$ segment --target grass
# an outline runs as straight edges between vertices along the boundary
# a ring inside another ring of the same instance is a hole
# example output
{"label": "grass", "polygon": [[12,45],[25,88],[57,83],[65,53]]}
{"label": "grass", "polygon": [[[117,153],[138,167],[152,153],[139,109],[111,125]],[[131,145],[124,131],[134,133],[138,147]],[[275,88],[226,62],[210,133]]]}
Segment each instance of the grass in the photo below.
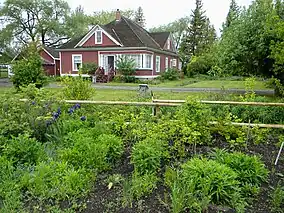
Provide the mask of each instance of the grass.
{"label": "grass", "polygon": [[6,70],[0,69],[0,78],[7,78],[8,76],[8,71]]}
{"label": "grass", "polygon": [[[236,89],[245,89],[245,81],[243,80],[204,80],[200,79],[188,78],[188,79],[172,81],[168,81],[162,82],[158,84],[150,84],[150,87],[175,87],[194,88],[215,88]],[[255,83],[255,89],[258,90],[263,90],[268,89],[265,83],[265,81],[257,80]],[[137,86],[138,88],[139,83],[123,83],[111,82],[106,84],[106,85],[115,86]]]}

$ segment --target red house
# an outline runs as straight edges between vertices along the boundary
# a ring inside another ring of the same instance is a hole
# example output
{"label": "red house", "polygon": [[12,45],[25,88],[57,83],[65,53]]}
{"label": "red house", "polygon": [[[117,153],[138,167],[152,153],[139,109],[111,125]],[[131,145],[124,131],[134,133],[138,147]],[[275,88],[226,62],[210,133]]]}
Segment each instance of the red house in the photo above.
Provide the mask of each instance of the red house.
{"label": "red house", "polygon": [[[42,61],[42,65],[46,75],[51,76],[59,76],[60,74],[60,65],[59,52],[55,49],[45,46],[41,46],[40,49],[40,54]],[[21,52],[17,55],[16,55],[12,61],[12,62],[15,60],[19,60],[25,57],[24,53],[21,53]]]}
{"label": "red house", "polygon": [[111,70],[115,70],[116,66],[116,62],[118,58],[124,55],[128,56],[134,59],[136,63],[136,72],[135,76],[138,78],[154,78],[158,76],[168,68],[172,67],[179,68],[179,59],[173,41],[171,34],[168,32],[150,33],[140,26],[131,20],[121,15],[119,10],[117,10],[115,20],[103,26],[97,25],[92,28],[87,34],[79,38],[70,41],[58,48],[60,61],[60,75],[67,75],[76,76],[80,67],[83,63],[97,63],[104,71],[106,76]]}

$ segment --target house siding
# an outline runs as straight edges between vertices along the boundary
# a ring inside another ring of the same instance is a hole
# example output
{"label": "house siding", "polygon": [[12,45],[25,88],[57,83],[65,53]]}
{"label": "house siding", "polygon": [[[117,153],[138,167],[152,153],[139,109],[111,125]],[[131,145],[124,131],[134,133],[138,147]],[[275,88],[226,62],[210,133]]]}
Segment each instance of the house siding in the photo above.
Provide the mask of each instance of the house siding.
{"label": "house siding", "polygon": [[[166,57],[168,57],[168,68],[172,67],[170,65],[171,59],[175,59],[177,60],[177,64],[172,68],[176,68],[178,69],[179,58],[178,57],[170,56],[166,54],[161,54],[155,53],[154,56],[154,67],[153,65],[154,70],[153,71],[154,75],[159,75],[163,73],[164,71],[165,73],[166,63]],[[156,56],[160,56],[160,72],[156,72]]]}
{"label": "house siding", "polygon": [[55,74],[54,70],[55,72],[55,66],[53,65],[43,65],[43,69],[44,69],[46,75],[51,76]]}
{"label": "house siding", "polygon": [[81,54],[82,56],[82,63],[98,63],[98,52],[96,51],[75,51],[73,52],[61,52],[61,64],[60,62],[61,70],[62,74],[78,74],[78,71],[72,71],[72,55],[75,54]]}
{"label": "house siding", "polygon": [[60,60],[55,60],[55,75],[58,76],[60,75]]}
{"label": "house siding", "polygon": [[54,59],[48,54],[43,50],[41,50],[40,55],[42,57],[46,60],[51,62],[54,63]]}
{"label": "house siding", "polygon": [[102,44],[95,44],[95,34],[94,34],[81,46],[86,47],[94,47],[109,46],[119,46],[113,42],[108,36],[103,33],[102,34]]}

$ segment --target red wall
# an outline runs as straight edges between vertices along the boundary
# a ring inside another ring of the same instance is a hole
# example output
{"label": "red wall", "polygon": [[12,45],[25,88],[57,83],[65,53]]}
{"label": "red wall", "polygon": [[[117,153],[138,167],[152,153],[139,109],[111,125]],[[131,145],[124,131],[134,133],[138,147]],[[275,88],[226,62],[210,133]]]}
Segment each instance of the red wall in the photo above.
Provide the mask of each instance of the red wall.
{"label": "red wall", "polygon": [[85,47],[103,46],[119,46],[116,44],[108,37],[103,33],[102,34],[102,44],[95,44],[95,34],[90,37],[82,46]]}
{"label": "red wall", "polygon": [[40,54],[44,59],[53,63],[54,63],[54,59],[43,50],[41,50]]}
{"label": "red wall", "polygon": [[[154,75],[158,75],[162,74],[165,70],[166,64],[166,57],[168,57],[168,68],[170,68],[170,60],[172,59],[176,59],[177,61],[176,66],[172,68],[178,68],[178,65],[179,61],[178,57],[171,56],[163,54],[155,53],[154,56],[154,68],[153,66],[154,70]],[[160,56],[160,63],[161,69],[160,67],[160,72],[156,72],[156,56]]]}
{"label": "red wall", "polygon": [[55,65],[43,65],[44,70],[46,74],[46,75],[50,76],[51,75],[55,75],[54,71],[55,69]]}
{"label": "red wall", "polygon": [[78,74],[78,71],[72,71],[72,54],[82,54],[82,62],[85,63],[98,63],[98,52],[96,51],[77,51],[75,52],[61,52],[61,70],[62,74],[70,74],[68,73],[74,74]]}
{"label": "red wall", "polygon": [[57,76],[61,75],[60,74],[60,60],[55,60],[55,68],[56,72],[55,70]]}

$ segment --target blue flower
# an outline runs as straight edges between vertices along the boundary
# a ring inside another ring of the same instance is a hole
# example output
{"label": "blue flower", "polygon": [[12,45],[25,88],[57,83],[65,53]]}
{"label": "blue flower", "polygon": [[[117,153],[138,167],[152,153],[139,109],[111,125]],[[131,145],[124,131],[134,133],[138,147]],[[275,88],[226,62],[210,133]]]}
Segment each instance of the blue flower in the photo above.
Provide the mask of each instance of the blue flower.
{"label": "blue flower", "polygon": [[56,112],[53,113],[53,118],[57,119],[58,118],[60,114]]}
{"label": "blue flower", "polygon": [[73,108],[69,108],[68,111],[69,114],[71,114],[75,111],[74,110]]}
{"label": "blue flower", "polygon": [[81,107],[80,104],[78,104],[78,103],[74,105],[74,109],[79,109]]}
{"label": "blue flower", "polygon": [[79,119],[81,119],[81,121],[86,121],[86,116],[83,116]]}
{"label": "blue flower", "polygon": [[60,106],[57,110],[57,112],[60,116],[61,112],[61,110]]}
{"label": "blue flower", "polygon": [[35,101],[32,101],[32,105],[35,105]]}

